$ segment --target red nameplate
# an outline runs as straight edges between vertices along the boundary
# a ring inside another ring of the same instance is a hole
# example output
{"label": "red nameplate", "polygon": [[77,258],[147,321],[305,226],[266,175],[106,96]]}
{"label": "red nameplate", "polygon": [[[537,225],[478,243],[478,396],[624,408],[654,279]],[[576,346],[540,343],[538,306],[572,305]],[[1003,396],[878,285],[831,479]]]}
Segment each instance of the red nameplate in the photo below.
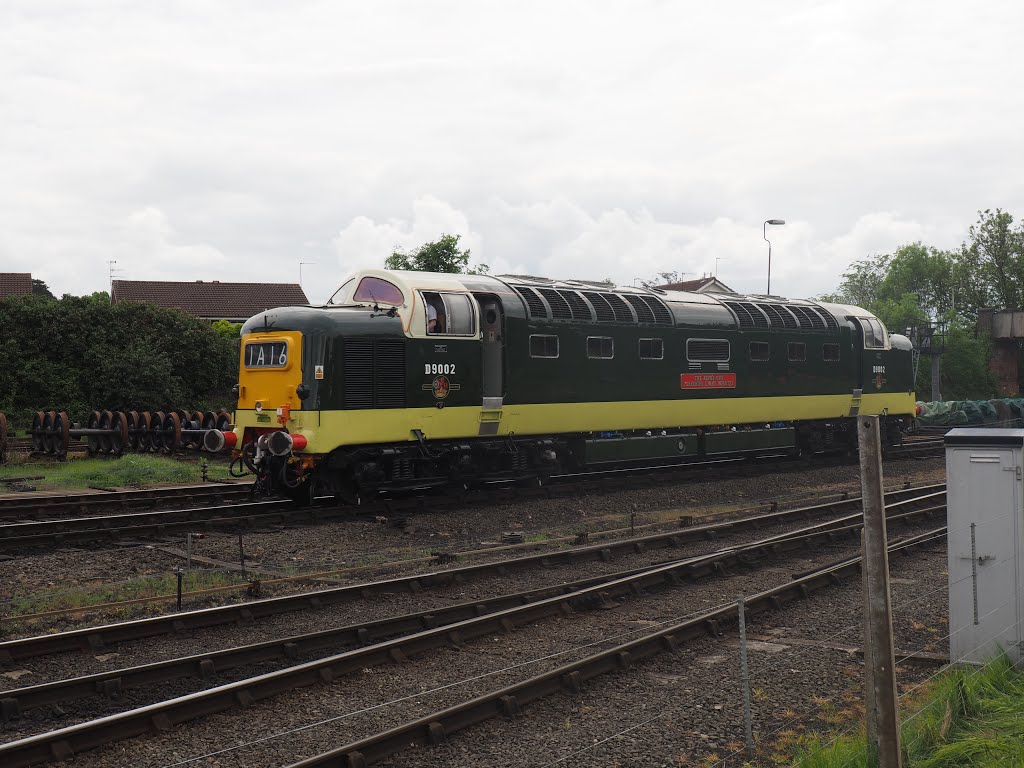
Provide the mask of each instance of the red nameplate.
{"label": "red nameplate", "polygon": [[681,377],[680,385],[682,390],[697,389],[711,389],[736,388],[736,373],[693,373],[687,374],[683,373]]}

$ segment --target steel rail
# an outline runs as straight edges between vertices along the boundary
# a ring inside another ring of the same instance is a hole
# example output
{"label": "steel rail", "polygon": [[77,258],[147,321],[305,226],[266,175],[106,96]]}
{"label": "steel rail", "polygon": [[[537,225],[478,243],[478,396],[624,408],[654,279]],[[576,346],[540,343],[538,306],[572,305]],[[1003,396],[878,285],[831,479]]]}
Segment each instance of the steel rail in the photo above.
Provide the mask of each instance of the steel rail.
{"label": "steel rail", "polygon": [[37,546],[73,544],[108,540],[125,537],[162,535],[177,531],[191,531],[229,525],[283,522],[294,519],[315,519],[329,515],[329,507],[296,507],[291,501],[283,500],[251,501],[233,504],[170,510],[158,510],[102,516],[0,524],[0,550],[19,550]]}
{"label": "steel rail", "polygon": [[[480,600],[475,600],[378,620],[217,651],[0,692],[0,716],[4,720],[14,719],[28,709],[101,694],[115,699],[126,690],[169,680],[193,677],[209,678],[226,670],[260,662],[293,659],[306,652],[347,645],[366,645],[377,640],[441,626],[559,596],[568,597],[577,608],[575,594],[596,585],[641,580],[649,573],[665,570],[666,563],[592,577],[573,582]],[[856,533],[861,527],[856,523],[838,528],[829,522],[668,564],[675,568],[673,582],[683,579],[694,580],[725,573],[734,566],[752,565],[762,557],[775,557],[805,548],[816,541],[832,542]],[[941,513],[942,506],[915,510],[894,515],[889,519],[909,522],[911,518]],[[605,603],[611,596],[606,591],[598,597]],[[860,516],[850,515],[845,520],[850,523]]]}
{"label": "steel rail", "polygon": [[[719,636],[724,626],[737,621],[737,607],[728,606],[693,618],[533,677],[327,752],[294,763],[287,768],[362,768],[379,762],[411,746],[437,745],[445,742],[451,734],[497,716],[513,717],[521,713],[522,707],[546,696],[561,692],[579,693],[584,683],[601,675],[627,669],[639,661],[667,652],[676,653],[680,644],[705,636]],[[857,557],[744,599],[748,614],[779,609],[814,592],[832,585],[842,584],[860,571],[861,558]],[[890,545],[889,551],[894,552],[927,543],[946,533],[943,527]]]}
{"label": "steel rail", "polygon": [[[397,662],[446,645],[461,646],[465,641],[499,632],[511,632],[516,628],[556,614],[572,615],[576,610],[604,604],[613,598],[643,594],[647,589],[677,584],[687,574],[701,567],[709,574],[720,570],[714,564],[726,554],[719,552],[658,567],[621,579],[587,587],[567,595],[559,595],[374,644],[294,666],[53,731],[32,736],[0,746],[0,763],[7,768],[20,768],[54,760],[62,760],[98,746],[148,733],[165,731],[184,722],[269,698],[283,692],[324,682],[332,682],[344,675],[358,672],[368,667]],[[755,549],[772,551],[782,537],[771,537],[755,546],[738,547],[729,552],[739,558]],[[800,541],[793,537],[786,540],[793,548],[801,547],[816,537],[835,534],[835,530],[820,530]],[[719,632],[719,619],[711,618],[713,632]],[[850,526],[846,534],[851,536],[859,526]],[[809,577],[791,584],[805,584]],[[773,607],[782,607],[777,600]]]}
{"label": "steel rail", "polygon": [[[518,570],[599,559],[609,561],[617,554],[625,554],[657,548],[672,548],[691,541],[712,539],[725,534],[795,520],[809,520],[814,517],[859,508],[860,497],[834,500],[821,504],[774,511],[739,519],[686,527],[625,539],[601,542],[596,544],[368,582],[363,582],[230,605],[207,608],[0,642],[0,663],[8,663],[38,656],[70,651],[99,652],[116,643],[232,623],[250,623],[258,619],[295,611],[316,609],[366,599],[376,594],[421,591],[491,574],[503,576]],[[925,506],[939,502],[945,493],[943,484],[896,490],[886,494],[887,508],[898,510],[915,504]]]}
{"label": "steel rail", "polygon": [[45,494],[0,498],[0,520],[35,518],[57,514],[86,514],[89,510],[114,508],[127,509],[147,505],[153,506],[169,502],[190,503],[207,499],[222,500],[249,495],[250,487],[236,483],[210,483],[202,486],[180,486],[135,490],[108,491],[78,494]]}

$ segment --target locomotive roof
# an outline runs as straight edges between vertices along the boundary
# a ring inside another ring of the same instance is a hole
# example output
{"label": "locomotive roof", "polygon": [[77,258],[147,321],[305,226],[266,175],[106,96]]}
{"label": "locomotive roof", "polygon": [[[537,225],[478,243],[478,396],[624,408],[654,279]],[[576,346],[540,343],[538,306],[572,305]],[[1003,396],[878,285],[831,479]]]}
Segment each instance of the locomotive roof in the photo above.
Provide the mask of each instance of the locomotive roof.
{"label": "locomotive roof", "polygon": [[524,275],[502,275],[498,276],[367,269],[355,273],[352,277],[374,276],[393,281],[410,298],[414,290],[461,292],[474,291],[518,295],[532,319],[578,320],[582,312],[586,322],[593,322],[592,306],[598,321],[676,325],[709,325],[746,328],[784,328],[810,330],[835,330],[850,317],[875,317],[861,307],[774,296],[683,292],[655,288],[617,287],[604,282],[553,279]]}

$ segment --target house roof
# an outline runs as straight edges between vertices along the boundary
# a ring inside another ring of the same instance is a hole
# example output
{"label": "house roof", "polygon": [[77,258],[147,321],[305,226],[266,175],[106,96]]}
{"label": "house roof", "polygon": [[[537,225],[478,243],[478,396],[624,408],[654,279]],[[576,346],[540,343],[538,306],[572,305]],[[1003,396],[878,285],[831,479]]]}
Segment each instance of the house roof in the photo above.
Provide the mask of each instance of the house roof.
{"label": "house roof", "polygon": [[706,276],[698,279],[655,286],[654,287],[667,290],[686,292],[707,293],[734,293],[736,292],[713,276]]}
{"label": "house roof", "polygon": [[148,303],[170,308],[175,308],[204,319],[214,319],[245,320],[267,309],[284,306],[300,306],[310,304],[299,284],[281,283],[230,283],[215,281],[203,281],[187,282],[114,280],[112,284],[112,303],[116,304],[125,302]]}
{"label": "house roof", "polygon": [[0,273],[0,298],[18,295],[28,295],[32,293],[32,280],[31,273]]}

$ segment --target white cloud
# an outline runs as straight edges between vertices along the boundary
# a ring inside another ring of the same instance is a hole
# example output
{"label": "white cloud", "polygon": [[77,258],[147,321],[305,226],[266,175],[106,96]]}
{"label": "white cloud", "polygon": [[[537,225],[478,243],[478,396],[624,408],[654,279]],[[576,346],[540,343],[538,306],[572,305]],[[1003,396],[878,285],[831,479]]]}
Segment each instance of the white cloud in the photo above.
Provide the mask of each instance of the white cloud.
{"label": "white cloud", "polygon": [[60,291],[83,293],[106,287],[106,259],[124,260],[133,276],[177,274],[181,279],[297,279],[299,262],[316,262],[303,272],[310,294],[323,299],[348,267],[380,263],[395,246],[411,248],[450,230],[497,271],[612,277],[621,283],[659,271],[713,272],[717,256],[722,279],[741,290],[763,290],[768,257],[760,223],[770,216],[790,221],[773,233],[773,289],[799,296],[828,291],[848,261],[919,238],[943,248],[958,245],[977,209],[998,206],[1024,216],[1021,175],[1024,59],[1013,56],[1024,5],[1004,0],[965,10],[956,2],[827,4],[802,0],[697,5],[643,0],[629,4],[527,0],[512,6],[442,0],[421,5],[385,0],[370,5],[232,0],[217,3],[93,4],[7,0],[0,9],[0,269],[28,269]]}

